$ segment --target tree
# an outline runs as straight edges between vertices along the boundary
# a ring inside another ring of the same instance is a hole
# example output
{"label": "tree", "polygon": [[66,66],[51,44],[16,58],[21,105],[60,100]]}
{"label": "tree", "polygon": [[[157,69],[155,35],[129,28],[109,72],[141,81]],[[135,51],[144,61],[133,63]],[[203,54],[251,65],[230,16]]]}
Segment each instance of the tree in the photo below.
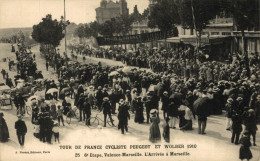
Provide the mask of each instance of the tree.
{"label": "tree", "polygon": [[117,30],[120,34],[121,32],[121,35],[127,35],[132,28],[132,23],[134,22],[134,18],[132,16],[126,15],[121,15],[121,16],[116,18],[116,22]]}
{"label": "tree", "polygon": [[104,22],[106,23],[101,24],[99,29],[99,33],[104,36],[114,36],[112,35],[116,32],[115,25],[113,22],[114,21],[109,20],[109,21]]}
{"label": "tree", "polygon": [[260,29],[259,28],[259,4],[259,0],[224,0],[222,2],[223,9],[228,12],[232,12],[231,13],[233,16],[234,22],[234,26],[237,30],[241,31],[242,41],[242,55],[245,55],[246,45],[247,44],[245,40],[246,40],[245,33],[244,31],[250,28]]}
{"label": "tree", "polygon": [[85,33],[85,27],[83,25],[79,25],[81,26],[77,27],[74,33],[74,34],[80,38],[80,39],[86,36]]}
{"label": "tree", "polygon": [[147,19],[148,19],[149,14],[150,12],[149,13],[149,8],[145,9],[141,15],[140,21]]}
{"label": "tree", "polygon": [[209,21],[215,18],[217,14],[221,11],[221,7],[219,1],[220,0],[176,0],[176,3],[178,7],[178,11],[180,18],[182,26],[185,29],[195,29],[196,32],[195,32],[197,40],[197,53],[201,43],[201,38],[202,30],[206,28],[206,27],[209,23]]}
{"label": "tree", "polygon": [[180,21],[177,10],[177,7],[173,0],[157,0],[157,2],[153,7],[151,11],[150,15],[148,19],[148,26],[152,28],[158,27],[162,32],[165,32],[171,29],[175,28],[175,25],[180,23]]}
{"label": "tree", "polygon": [[100,29],[100,24],[96,21],[92,22],[90,24],[90,29],[93,37],[97,37]]}
{"label": "tree", "polygon": [[[178,30],[175,25],[178,24],[180,24],[180,21],[179,16],[177,11],[177,7],[174,1],[175,0],[157,0],[157,3],[153,6],[149,17],[148,18],[148,26],[152,28],[156,28],[157,27],[166,35],[166,32],[170,30],[174,29],[176,37],[177,35],[178,37]],[[167,37],[165,36],[165,47],[166,45],[166,41]]]}
{"label": "tree", "polygon": [[134,22],[135,21],[140,21],[141,17],[141,15],[138,10],[137,5],[135,5],[133,11],[134,12],[130,15]]}
{"label": "tree", "polygon": [[43,44],[47,46],[47,48],[51,46],[52,47],[57,47],[60,43],[60,42],[65,35],[63,32],[65,29],[65,28],[69,23],[69,21],[65,22],[64,21],[63,17],[62,16],[60,21],[57,21],[55,18],[53,21],[51,13],[50,15],[49,13],[45,18],[43,18],[41,22],[37,25],[34,25],[33,27],[32,38],[37,42]]}

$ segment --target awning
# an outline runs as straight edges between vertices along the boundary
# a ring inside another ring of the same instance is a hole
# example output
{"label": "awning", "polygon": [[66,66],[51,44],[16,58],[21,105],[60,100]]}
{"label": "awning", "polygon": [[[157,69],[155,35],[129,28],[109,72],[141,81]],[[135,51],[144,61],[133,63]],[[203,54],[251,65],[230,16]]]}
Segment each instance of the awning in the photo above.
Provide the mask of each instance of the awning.
{"label": "awning", "polygon": [[[201,44],[202,46],[214,44],[220,44],[227,40],[228,40],[232,37],[230,36],[208,36],[210,37],[206,36],[202,36],[201,39]],[[185,37],[181,38],[181,42],[183,42],[185,44],[190,44],[194,46],[196,46],[196,36],[192,36],[194,37]]]}

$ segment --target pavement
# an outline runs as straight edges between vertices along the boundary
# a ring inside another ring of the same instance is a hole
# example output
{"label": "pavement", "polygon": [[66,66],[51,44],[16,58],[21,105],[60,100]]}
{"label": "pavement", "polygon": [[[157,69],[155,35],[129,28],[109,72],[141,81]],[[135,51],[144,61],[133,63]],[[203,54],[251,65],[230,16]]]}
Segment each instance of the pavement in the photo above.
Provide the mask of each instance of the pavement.
{"label": "pavement", "polygon": [[[13,160],[62,160],[84,160],[87,158],[91,160],[119,160],[119,158],[111,157],[106,157],[104,153],[120,153],[124,152],[131,153],[136,153],[140,152],[142,156],[136,157],[120,157],[120,160],[127,160],[131,159],[138,160],[153,160],[168,159],[192,161],[223,161],[227,160],[231,161],[235,161],[239,160],[239,145],[230,144],[231,132],[225,130],[225,119],[224,114],[217,116],[210,116],[208,119],[206,131],[207,135],[201,135],[197,134],[198,127],[196,119],[193,123],[194,130],[190,131],[182,131],[178,129],[170,129],[170,143],[166,143],[163,139],[160,143],[153,144],[148,141],[150,124],[139,124],[134,122],[134,115],[132,114],[128,124],[129,128],[129,131],[123,135],[116,127],[101,127],[97,129],[91,129],[84,125],[84,123],[73,119],[71,124],[69,126],[66,122],[65,125],[60,127],[60,144],[51,139],[53,144],[42,143],[33,136],[33,126],[30,121],[30,116],[25,116],[24,119],[28,129],[25,140],[25,146],[22,150],[19,145],[14,127],[14,124],[17,119],[14,108],[13,110],[0,110],[3,113],[9,129],[10,139],[8,143],[0,143],[0,160],[6,161]],[[45,61],[39,52],[39,46],[35,46],[32,50],[36,55],[37,68],[42,71],[45,78],[54,79],[58,79],[52,68],[47,72],[45,68]],[[11,48],[11,44],[0,44],[0,60],[5,57],[15,58],[15,54],[10,52]],[[257,146],[252,146],[251,149],[253,156],[252,161],[259,161],[260,155],[260,135],[257,131],[256,142]],[[106,149],[106,145],[126,145],[128,149]],[[130,149],[130,145],[151,145],[150,149]],[[100,145],[104,148],[100,150],[88,149],[84,149],[84,145]],[[166,156],[167,153],[170,154],[170,152],[179,153],[185,152],[190,154],[186,156]],[[94,61],[103,61],[109,64],[115,64],[116,62],[112,60],[106,60],[91,58]],[[160,115],[161,121],[159,126],[161,133],[163,132],[162,125],[164,123],[162,113],[160,110]],[[3,67],[8,70],[8,63],[0,61],[0,71]],[[41,152],[33,155],[24,154],[23,152],[32,152],[30,151]],[[175,148],[166,149],[164,145],[173,145]],[[148,152],[156,154],[153,157],[145,156]],[[71,149],[62,149],[60,148],[67,146],[65,145],[74,147]],[[14,71],[8,73],[12,78],[16,73]],[[82,149],[74,149],[75,145],[81,145]],[[184,148],[176,148],[179,144],[184,146]],[[117,116],[113,114],[113,119],[117,121]],[[160,145],[160,148],[155,148],[155,145]],[[96,111],[93,111],[92,117],[96,113]],[[160,156],[159,152],[164,154],[164,156]],[[75,157],[79,154],[74,153],[79,153],[81,157]],[[3,81],[1,75],[0,80]],[[90,153],[92,153],[92,157],[90,157]]]}

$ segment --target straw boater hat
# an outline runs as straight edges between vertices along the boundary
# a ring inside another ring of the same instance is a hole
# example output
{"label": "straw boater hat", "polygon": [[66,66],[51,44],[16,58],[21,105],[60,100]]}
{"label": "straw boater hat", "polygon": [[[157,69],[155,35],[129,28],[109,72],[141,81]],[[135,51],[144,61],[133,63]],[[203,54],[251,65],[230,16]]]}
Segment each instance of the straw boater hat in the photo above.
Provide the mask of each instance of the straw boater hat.
{"label": "straw boater hat", "polygon": [[157,109],[152,109],[150,112],[150,113],[153,117],[157,115],[158,111]]}
{"label": "straw boater hat", "polygon": [[232,98],[228,98],[227,101],[229,103],[233,102],[233,99]]}
{"label": "straw boater hat", "polygon": [[109,101],[109,99],[110,98],[107,97],[103,98],[103,101]]}
{"label": "straw boater hat", "polygon": [[166,91],[163,92],[164,95],[168,95],[168,92]]}
{"label": "straw boater hat", "polygon": [[248,111],[249,113],[253,113],[255,111],[253,109],[249,109]]}
{"label": "straw boater hat", "polygon": [[239,101],[243,100],[243,97],[239,96],[238,96],[236,100]]}
{"label": "straw boater hat", "polygon": [[120,99],[119,104],[124,104],[124,100],[122,99]]}

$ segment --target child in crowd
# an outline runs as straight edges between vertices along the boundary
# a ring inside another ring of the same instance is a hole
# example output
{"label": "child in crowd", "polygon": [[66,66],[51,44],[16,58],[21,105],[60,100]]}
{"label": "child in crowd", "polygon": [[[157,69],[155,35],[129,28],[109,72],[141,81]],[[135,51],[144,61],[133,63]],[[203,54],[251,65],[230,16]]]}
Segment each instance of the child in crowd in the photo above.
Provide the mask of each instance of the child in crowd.
{"label": "child in crowd", "polygon": [[39,138],[40,128],[40,124],[39,126],[38,120],[36,120],[34,126],[34,130],[33,135],[37,138]]}
{"label": "child in crowd", "polygon": [[63,126],[65,126],[64,123],[63,114],[63,110],[59,104],[58,107],[57,113],[58,117],[58,124],[60,127],[60,121],[62,121]]}
{"label": "child in crowd", "polygon": [[55,143],[57,139],[59,144],[60,143],[59,140],[59,127],[57,122],[53,124],[55,125],[54,126],[52,130],[54,134],[55,139]]}
{"label": "child in crowd", "polygon": [[167,117],[166,116],[165,123],[163,126],[163,135],[164,139],[168,144],[170,141],[170,133],[169,122],[169,118]]}
{"label": "child in crowd", "polygon": [[250,161],[248,160],[252,159],[252,154],[250,148],[251,144],[250,139],[250,133],[247,131],[245,131],[242,138],[240,139],[240,143],[242,144],[239,151],[239,159],[241,159],[241,161],[245,159],[247,159],[247,161]]}

